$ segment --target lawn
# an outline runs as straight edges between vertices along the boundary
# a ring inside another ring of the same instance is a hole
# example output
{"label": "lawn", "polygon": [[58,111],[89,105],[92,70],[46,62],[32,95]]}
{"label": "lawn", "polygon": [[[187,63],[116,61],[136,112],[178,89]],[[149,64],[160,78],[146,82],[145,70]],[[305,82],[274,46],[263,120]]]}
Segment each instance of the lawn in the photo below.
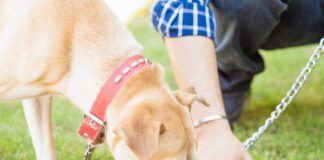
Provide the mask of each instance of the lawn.
{"label": "lawn", "polygon": [[[305,86],[302,91],[293,102],[286,112],[266,133],[250,152],[256,160],[270,160],[285,159],[289,160],[322,159],[324,154],[324,89],[323,85],[324,81],[324,76],[319,73],[324,73],[324,61],[323,57],[320,63]],[[293,82],[301,69],[306,63],[310,55],[314,48],[314,45],[273,51],[262,51],[266,64],[266,71],[256,77],[252,88],[253,92],[250,105],[246,110],[240,120],[235,127],[235,132],[239,138],[243,141],[250,136],[253,131],[257,129],[269,115]],[[28,132],[22,108],[20,102],[1,102],[0,107],[0,160],[28,160],[35,159],[33,148]],[[81,112],[72,105],[69,101],[61,97],[57,97],[54,101],[53,114],[54,132],[58,158],[60,160],[81,160],[84,149],[84,145],[77,133],[83,117]],[[166,52],[161,39],[150,26],[146,17],[139,17],[129,25],[130,30],[134,33],[135,37],[143,44],[145,51],[143,53],[153,61],[161,63],[166,69],[166,78],[170,85],[175,89],[176,87]],[[108,151],[106,146],[102,146],[94,153],[94,159],[112,159]]]}

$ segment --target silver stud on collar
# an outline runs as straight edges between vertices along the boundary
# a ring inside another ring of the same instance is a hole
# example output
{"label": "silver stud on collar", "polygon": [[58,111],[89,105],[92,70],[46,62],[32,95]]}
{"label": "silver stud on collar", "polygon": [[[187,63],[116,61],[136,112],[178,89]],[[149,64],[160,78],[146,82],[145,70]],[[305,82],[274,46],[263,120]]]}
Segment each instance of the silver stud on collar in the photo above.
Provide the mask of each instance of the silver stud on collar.
{"label": "silver stud on collar", "polygon": [[144,63],[145,61],[145,59],[143,58],[139,60],[139,63]]}
{"label": "silver stud on collar", "polygon": [[133,61],[135,62],[131,63],[131,67],[133,67],[133,68],[139,65],[139,62],[137,61]]}
{"label": "silver stud on collar", "polygon": [[123,76],[122,75],[118,75],[115,79],[114,82],[116,84],[120,82],[122,80]]}
{"label": "silver stud on collar", "polygon": [[128,67],[126,68],[122,71],[122,75],[123,73],[124,75],[128,73],[131,69],[132,68]]}
{"label": "silver stud on collar", "polygon": [[116,84],[120,82],[122,80],[123,76],[124,75],[125,75],[131,71],[131,68],[135,68],[136,67],[140,64],[144,63],[151,64],[151,61],[149,59],[145,59],[143,58],[137,61],[133,61],[135,62],[131,63],[130,67],[126,67],[122,72],[123,73],[119,75],[115,78],[114,83]]}

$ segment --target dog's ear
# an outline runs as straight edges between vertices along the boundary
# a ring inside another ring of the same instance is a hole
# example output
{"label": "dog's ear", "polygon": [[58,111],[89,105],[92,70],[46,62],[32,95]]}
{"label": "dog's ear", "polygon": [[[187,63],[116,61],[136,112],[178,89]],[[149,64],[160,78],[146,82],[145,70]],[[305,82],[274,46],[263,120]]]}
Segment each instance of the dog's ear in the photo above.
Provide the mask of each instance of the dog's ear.
{"label": "dog's ear", "polygon": [[144,160],[151,160],[154,154],[158,149],[158,143],[160,135],[161,133],[162,135],[165,129],[164,126],[160,121],[154,120],[152,116],[145,114],[146,115],[141,114],[135,115],[137,114],[132,114],[126,118],[122,119],[119,123],[117,127],[115,127],[114,132],[117,135],[123,140],[125,141],[128,146],[139,159]]}
{"label": "dog's ear", "polygon": [[198,95],[197,94],[192,86],[188,88],[183,90],[178,90],[174,92],[174,94],[176,98],[179,102],[185,106],[187,106],[190,110],[191,108],[191,106],[194,101],[197,101],[201,103],[206,106],[209,106],[209,103],[202,97]]}

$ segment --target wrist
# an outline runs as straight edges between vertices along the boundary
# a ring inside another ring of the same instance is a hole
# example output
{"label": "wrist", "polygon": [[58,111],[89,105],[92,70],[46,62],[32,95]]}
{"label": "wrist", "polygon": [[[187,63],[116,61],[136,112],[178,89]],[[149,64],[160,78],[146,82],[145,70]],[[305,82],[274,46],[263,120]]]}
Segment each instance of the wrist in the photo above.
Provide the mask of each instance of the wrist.
{"label": "wrist", "polygon": [[209,122],[220,120],[227,120],[227,116],[223,114],[221,115],[216,114],[214,115],[207,116],[202,118],[197,121],[194,122],[194,126],[195,128],[199,127],[199,126]]}
{"label": "wrist", "polygon": [[227,130],[231,131],[231,128],[227,119],[218,119],[220,120],[216,120],[204,123],[195,128],[196,131],[204,131],[208,130],[221,131],[225,131],[223,130],[227,131]]}
{"label": "wrist", "polygon": [[223,107],[220,106],[222,105],[217,105],[211,104],[211,105],[207,107],[202,104],[198,102],[194,102],[192,106],[191,113],[191,114],[193,121],[197,121],[203,118],[208,117],[214,115],[222,115],[226,116],[226,114]]}
{"label": "wrist", "polygon": [[[210,106],[208,107],[207,107],[202,104],[198,102],[194,102],[192,106],[191,112],[192,118],[193,121],[196,122],[207,117],[214,116],[212,115],[226,116],[226,114],[223,105],[219,103],[216,103],[219,101],[214,101],[210,100],[209,102],[212,102]],[[226,118],[221,118],[223,119],[218,119],[210,121],[203,123],[195,128],[195,130],[198,135],[201,134],[205,133],[226,132],[232,132],[229,122]]]}
{"label": "wrist", "polygon": [[205,134],[210,134],[214,135],[215,133],[219,134],[220,133],[228,133],[228,132],[232,133],[232,132],[231,128],[227,119],[222,119],[218,120],[212,121],[199,125],[201,126],[196,127],[195,130],[198,139],[202,136],[207,135]]}

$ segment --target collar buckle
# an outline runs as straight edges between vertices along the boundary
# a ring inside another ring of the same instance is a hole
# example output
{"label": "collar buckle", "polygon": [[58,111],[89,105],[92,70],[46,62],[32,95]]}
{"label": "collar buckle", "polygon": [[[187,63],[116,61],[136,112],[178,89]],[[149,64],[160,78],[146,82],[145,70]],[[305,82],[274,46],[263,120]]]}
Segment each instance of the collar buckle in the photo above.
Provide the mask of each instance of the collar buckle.
{"label": "collar buckle", "polygon": [[101,126],[105,126],[105,122],[101,120],[96,116],[89,112],[85,113],[85,116],[89,117],[91,119],[89,123],[90,123],[90,126],[94,126],[95,125],[94,122],[95,122]]}

